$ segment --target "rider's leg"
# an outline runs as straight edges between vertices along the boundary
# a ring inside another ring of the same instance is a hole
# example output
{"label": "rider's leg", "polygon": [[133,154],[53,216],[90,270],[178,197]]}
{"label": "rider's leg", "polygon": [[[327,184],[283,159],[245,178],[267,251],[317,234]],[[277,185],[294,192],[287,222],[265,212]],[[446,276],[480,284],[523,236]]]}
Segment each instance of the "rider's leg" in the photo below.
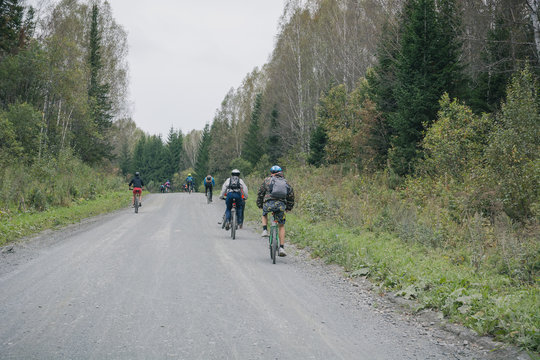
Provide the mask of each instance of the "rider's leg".
{"label": "rider's leg", "polygon": [[268,221],[268,215],[266,214],[264,215],[262,215],[262,222],[263,228],[267,227]]}
{"label": "rider's leg", "polygon": [[226,217],[226,221],[229,222],[231,217],[232,200],[232,197],[229,193],[226,198],[226,213],[225,211]]}
{"label": "rider's leg", "polygon": [[278,228],[279,234],[280,245],[282,246],[284,245],[285,233],[285,225],[283,224],[278,224]]}
{"label": "rider's leg", "polygon": [[244,214],[244,201],[243,201],[240,196],[237,200],[238,218],[238,224],[241,225],[243,224]]}

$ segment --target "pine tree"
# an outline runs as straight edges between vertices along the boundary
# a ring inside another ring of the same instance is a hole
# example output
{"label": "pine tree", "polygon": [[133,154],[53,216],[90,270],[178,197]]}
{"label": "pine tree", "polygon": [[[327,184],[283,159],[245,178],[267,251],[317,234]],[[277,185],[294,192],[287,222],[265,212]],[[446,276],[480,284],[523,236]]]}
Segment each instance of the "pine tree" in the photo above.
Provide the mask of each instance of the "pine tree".
{"label": "pine tree", "polygon": [[250,162],[251,166],[255,166],[263,154],[264,148],[260,145],[264,143],[263,142],[261,137],[259,121],[261,115],[262,95],[260,93],[256,95],[252,112],[251,117],[251,122],[250,122],[247,134],[245,135],[242,154],[242,158]]}
{"label": "pine tree", "polygon": [[451,0],[440,1],[441,7],[438,12],[434,0],[410,0],[405,3],[401,20],[400,45],[401,50],[396,62],[396,77],[397,81],[394,93],[396,101],[396,112],[390,115],[390,125],[392,129],[392,148],[389,155],[393,169],[400,175],[408,174],[413,170],[415,160],[420,156],[419,145],[422,139],[423,131],[435,120],[439,106],[438,101],[446,90],[452,97],[458,92],[456,79],[463,79],[458,60],[458,53],[459,43],[455,40],[458,29],[454,29],[448,24],[458,24],[459,21],[447,18],[458,16],[454,13],[447,13],[454,8]]}
{"label": "pine tree", "polygon": [[504,24],[503,18],[498,18],[493,27],[487,34],[488,41],[486,47],[482,55],[483,62],[487,64],[487,70],[479,74],[476,87],[473,91],[472,102],[472,107],[474,111],[478,113],[485,112],[492,112],[498,109],[502,100],[505,96],[506,88],[514,69],[514,65],[512,59],[512,51],[510,43],[510,28]]}
{"label": "pine tree", "polygon": [[105,158],[112,158],[112,147],[108,142],[106,138],[107,132],[112,124],[112,106],[109,94],[110,84],[100,82],[102,68],[101,49],[101,37],[98,27],[98,22],[99,10],[97,5],[92,5],[92,12],[89,49],[89,56],[88,60],[90,75],[88,91],[90,114],[94,124],[95,128],[92,141],[92,149],[85,149],[82,155],[84,159],[90,162],[95,162]]}
{"label": "pine tree", "polygon": [[25,8],[20,0],[2,0],[0,3],[0,59],[6,55],[15,53],[20,49],[24,47],[32,34],[33,29],[35,25],[33,19],[34,11],[32,7],[27,8],[27,14],[25,20]]}
{"label": "pine tree", "polygon": [[325,159],[326,157],[325,149],[328,139],[324,124],[319,123],[315,130],[311,135],[310,142],[310,150],[308,159],[308,163],[318,167],[326,163]]}
{"label": "pine tree", "polygon": [[119,160],[119,166],[121,171],[123,175],[127,175],[132,167],[132,163],[131,165],[132,159],[131,154],[129,150],[129,145],[127,141],[126,141],[122,143],[120,151]]}
{"label": "pine tree", "polygon": [[170,175],[168,176],[172,178],[172,175],[180,171],[181,164],[181,160],[183,149],[183,137],[181,131],[176,132],[173,127],[170,128],[167,140],[168,164],[168,168],[167,170]]}
{"label": "pine tree", "polygon": [[269,132],[267,140],[267,153],[270,163],[276,164],[281,156],[283,151],[281,137],[279,133],[279,124],[278,122],[279,114],[276,106],[275,105],[271,113]]}
{"label": "pine tree", "polygon": [[210,132],[210,128],[207,123],[203,131],[197,155],[197,158],[194,171],[195,171],[195,186],[198,186],[199,182],[201,182],[204,177],[209,174],[209,162],[211,139]]}

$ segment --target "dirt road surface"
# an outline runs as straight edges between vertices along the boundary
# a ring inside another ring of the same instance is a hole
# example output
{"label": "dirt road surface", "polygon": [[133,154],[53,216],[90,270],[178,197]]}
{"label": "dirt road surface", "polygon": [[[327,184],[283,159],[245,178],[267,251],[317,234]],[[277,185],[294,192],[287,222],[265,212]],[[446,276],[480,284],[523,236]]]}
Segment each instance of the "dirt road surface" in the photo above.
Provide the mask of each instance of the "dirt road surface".
{"label": "dirt road surface", "polygon": [[47,232],[3,248],[0,255],[0,359],[490,359],[503,358],[500,353],[491,351],[425,323],[381,300],[381,295],[347,279],[338,269],[310,259],[300,250],[287,246],[288,255],[272,265],[266,240],[260,237],[259,230],[241,229],[235,241],[217,224],[225,208],[222,200],[207,205],[203,194],[172,193],[146,196],[138,215],[129,209],[98,217],[61,230]]}

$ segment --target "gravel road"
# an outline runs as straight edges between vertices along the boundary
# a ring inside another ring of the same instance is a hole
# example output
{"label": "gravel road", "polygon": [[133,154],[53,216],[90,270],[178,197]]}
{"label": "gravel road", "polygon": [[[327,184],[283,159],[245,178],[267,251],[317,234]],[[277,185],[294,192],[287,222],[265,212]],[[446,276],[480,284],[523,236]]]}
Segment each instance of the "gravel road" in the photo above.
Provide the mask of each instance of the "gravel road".
{"label": "gravel road", "polygon": [[381,294],[365,280],[346,278],[338,267],[325,265],[309,258],[305,251],[287,245],[288,256],[271,264],[266,240],[260,237],[259,230],[241,229],[234,241],[217,223],[225,210],[222,200],[207,205],[203,194],[172,193],[146,196],[138,215],[127,209],[90,219],[61,230],[47,232],[0,249],[0,359],[486,359],[527,358],[509,348],[491,351],[496,344],[465,332],[444,330],[437,314],[410,315],[408,308],[391,301],[393,297]]}

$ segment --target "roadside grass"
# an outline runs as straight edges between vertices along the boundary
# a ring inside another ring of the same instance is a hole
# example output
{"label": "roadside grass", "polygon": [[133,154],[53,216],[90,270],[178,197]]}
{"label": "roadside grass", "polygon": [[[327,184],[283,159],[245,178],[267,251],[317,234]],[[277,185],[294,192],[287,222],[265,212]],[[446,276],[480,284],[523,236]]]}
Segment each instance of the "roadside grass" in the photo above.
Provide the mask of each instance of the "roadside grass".
{"label": "roadside grass", "polygon": [[[502,223],[491,225],[478,215],[456,219],[456,210],[452,208],[456,202],[454,193],[437,192],[433,187],[424,189],[424,197],[416,196],[410,188],[389,189],[387,176],[379,174],[369,177],[355,176],[342,169],[316,169],[308,167],[295,167],[287,170],[285,175],[294,187],[296,198],[295,210],[287,214],[286,241],[308,249],[312,256],[342,266],[350,277],[365,276],[384,290],[417,302],[417,310],[430,308],[442,311],[448,321],[462,324],[474,330],[480,335],[491,335],[497,340],[515,344],[536,353],[540,352],[540,279],[538,275],[540,247],[534,232],[526,237],[514,229],[514,225]],[[263,179],[253,177],[248,179],[252,193],[247,205],[246,219],[260,224],[260,210],[255,207],[256,192]]]}
{"label": "roadside grass", "polygon": [[375,233],[359,229],[350,229],[327,222],[311,224],[300,216],[290,213],[287,218],[288,240],[300,247],[309,249],[313,257],[321,258],[328,262],[342,265],[350,277],[365,276],[386,290],[408,299],[418,299],[418,310],[429,308],[440,310],[451,321],[463,324],[474,330],[481,335],[492,335],[498,340],[515,343],[529,350],[538,351],[540,315],[538,308],[540,301],[540,292],[537,286],[517,284],[509,277],[486,271],[479,271],[474,267],[464,263],[459,264],[450,256],[437,249],[431,249],[424,246],[405,243],[394,235],[386,233]]}
{"label": "roadside grass", "polygon": [[59,206],[51,207],[44,211],[32,211],[20,212],[16,209],[0,211],[0,246],[1,246],[26,236],[32,235],[44,230],[58,228],[70,224],[78,222],[86,218],[109,212],[125,207],[129,205],[129,196],[126,196],[126,191],[113,191],[95,195],[92,199],[88,199],[81,198],[72,202],[69,206]]}

